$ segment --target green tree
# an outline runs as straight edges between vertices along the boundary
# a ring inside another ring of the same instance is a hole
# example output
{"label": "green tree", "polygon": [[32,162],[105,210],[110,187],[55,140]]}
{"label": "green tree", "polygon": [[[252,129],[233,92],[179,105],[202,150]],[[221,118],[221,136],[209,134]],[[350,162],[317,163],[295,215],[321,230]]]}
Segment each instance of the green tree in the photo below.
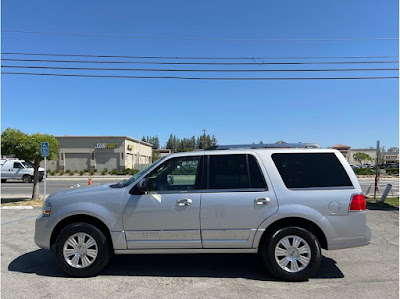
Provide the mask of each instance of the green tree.
{"label": "green tree", "polygon": [[40,161],[44,159],[41,155],[41,142],[49,142],[49,154],[47,158],[49,160],[57,160],[59,149],[59,143],[54,136],[46,134],[37,133],[29,135],[16,129],[7,128],[1,135],[1,150],[3,155],[13,155],[22,160],[24,160],[32,164],[34,168],[34,177],[33,184],[32,199],[39,199],[39,174],[38,170],[40,166]]}
{"label": "green tree", "polygon": [[389,148],[387,152],[392,153],[399,153],[399,148],[397,147],[392,147],[390,148]]}
{"label": "green tree", "polygon": [[370,157],[368,154],[360,152],[358,152],[353,155],[353,159],[361,165],[364,163],[362,162],[368,161],[372,161],[371,155]]}

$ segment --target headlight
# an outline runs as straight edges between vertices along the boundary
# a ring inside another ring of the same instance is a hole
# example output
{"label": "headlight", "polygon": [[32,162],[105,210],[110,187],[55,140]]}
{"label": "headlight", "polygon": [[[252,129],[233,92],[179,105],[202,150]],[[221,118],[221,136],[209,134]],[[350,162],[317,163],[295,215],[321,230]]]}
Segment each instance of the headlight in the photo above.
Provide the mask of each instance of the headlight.
{"label": "headlight", "polygon": [[45,203],[43,206],[42,212],[42,216],[45,217],[46,217],[50,216],[52,207],[50,203]]}

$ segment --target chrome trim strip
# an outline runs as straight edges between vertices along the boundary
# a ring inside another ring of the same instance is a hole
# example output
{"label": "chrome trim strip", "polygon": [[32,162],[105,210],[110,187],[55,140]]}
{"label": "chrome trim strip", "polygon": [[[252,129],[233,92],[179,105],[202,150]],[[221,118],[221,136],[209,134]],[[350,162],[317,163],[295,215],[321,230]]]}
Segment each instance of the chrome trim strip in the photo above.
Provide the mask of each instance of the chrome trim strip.
{"label": "chrome trim strip", "polygon": [[348,190],[355,189],[354,186],[338,186],[336,187],[315,187],[297,188],[288,188],[289,190],[296,191],[300,191],[304,190],[305,191],[322,190]]}

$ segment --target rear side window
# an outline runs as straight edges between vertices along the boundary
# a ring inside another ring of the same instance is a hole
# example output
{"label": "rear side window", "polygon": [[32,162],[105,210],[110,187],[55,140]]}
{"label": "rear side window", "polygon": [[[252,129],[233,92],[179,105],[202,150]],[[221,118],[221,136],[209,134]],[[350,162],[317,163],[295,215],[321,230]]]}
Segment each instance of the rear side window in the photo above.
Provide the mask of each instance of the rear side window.
{"label": "rear side window", "polygon": [[244,154],[242,155],[215,155],[210,156],[209,165],[209,189],[237,189],[250,188],[249,179],[247,168],[247,162],[246,155]]}
{"label": "rear side window", "polygon": [[208,189],[248,189],[261,188],[266,189],[265,181],[258,164],[256,160],[252,155],[240,154],[234,155],[213,155],[209,156],[209,182]]}
{"label": "rear side window", "polygon": [[248,155],[249,171],[251,188],[266,188],[266,184],[260,168],[258,164],[258,163],[253,155]]}
{"label": "rear side window", "polygon": [[353,187],[351,181],[342,165],[334,153],[276,153],[271,156],[287,188],[309,188],[332,187]]}

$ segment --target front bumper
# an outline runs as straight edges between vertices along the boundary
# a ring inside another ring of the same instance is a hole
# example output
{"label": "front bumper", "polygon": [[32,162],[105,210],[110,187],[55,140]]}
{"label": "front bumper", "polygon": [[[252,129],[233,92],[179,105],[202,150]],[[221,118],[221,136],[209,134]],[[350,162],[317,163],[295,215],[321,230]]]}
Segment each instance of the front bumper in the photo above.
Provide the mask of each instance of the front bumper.
{"label": "front bumper", "polygon": [[44,217],[41,215],[36,219],[35,226],[35,234],[34,239],[37,246],[43,249],[50,249],[50,241],[51,237],[52,229],[49,224],[49,221],[50,217]]}

